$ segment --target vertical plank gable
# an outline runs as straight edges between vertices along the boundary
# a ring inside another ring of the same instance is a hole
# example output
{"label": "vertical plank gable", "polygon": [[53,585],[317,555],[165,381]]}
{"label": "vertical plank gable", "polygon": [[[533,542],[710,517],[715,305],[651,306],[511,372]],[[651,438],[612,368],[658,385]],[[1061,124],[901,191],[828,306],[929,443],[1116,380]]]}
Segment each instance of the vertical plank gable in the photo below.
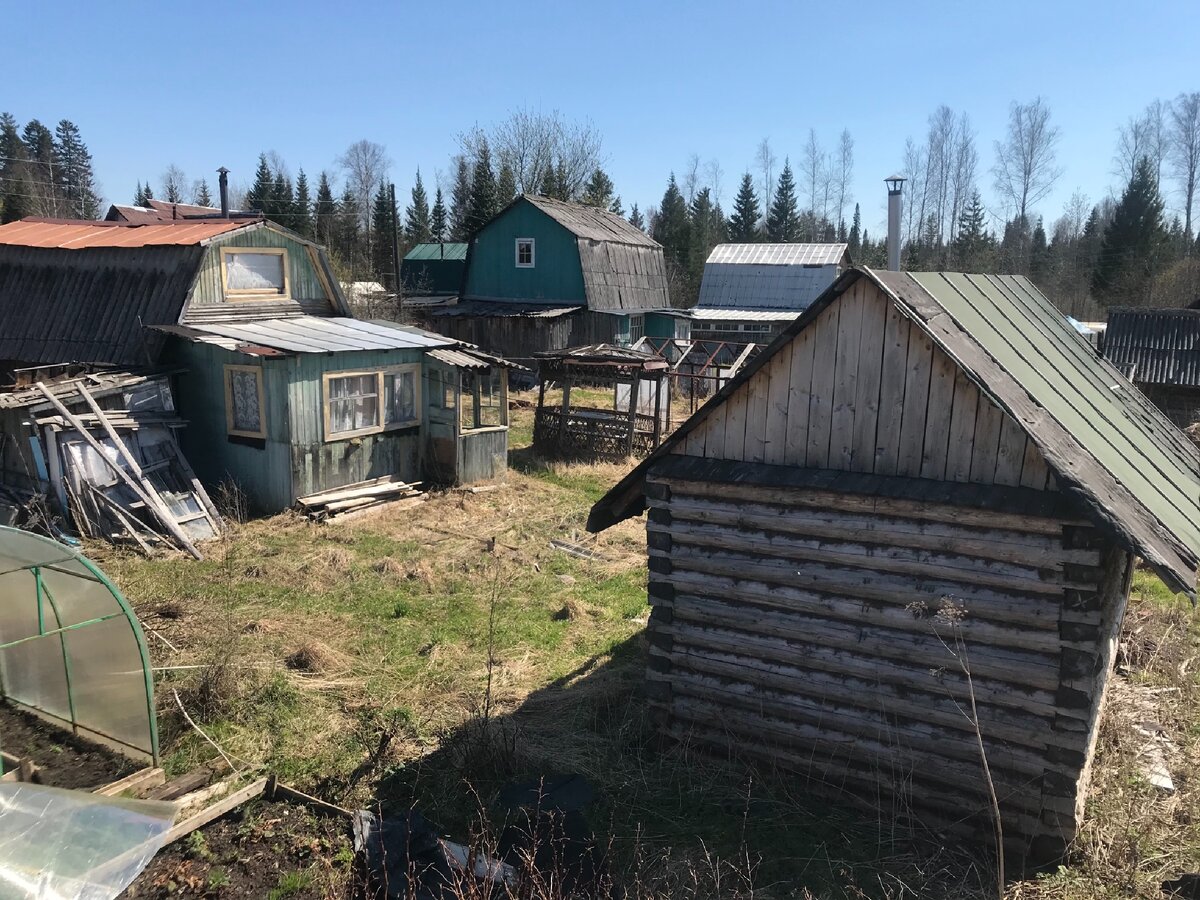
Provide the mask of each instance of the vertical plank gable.
{"label": "vertical plank gable", "polygon": [[892,303],[887,302],[883,352],[880,377],[880,394],[876,435],[875,459],[873,469],[874,473],[889,475],[897,473],[900,448],[902,417],[904,405],[911,324]]}
{"label": "vertical plank gable", "polygon": [[855,409],[857,397],[858,372],[865,287],[861,279],[850,291],[843,295],[838,304],[841,308],[840,312],[834,368],[829,466],[844,471],[850,471],[853,457]]}
{"label": "vertical plank gable", "polygon": [[832,409],[834,374],[839,329],[838,325],[842,302],[838,301],[827,308],[812,324],[808,330],[813,332],[814,352],[810,399],[808,438],[806,465],[811,468],[824,468],[828,466],[830,457],[830,433],[832,421]]}
{"label": "vertical plank gable", "polygon": [[921,477],[941,480],[946,477],[946,467],[957,367],[944,353],[937,351],[933,355],[933,361],[924,426],[924,444],[920,472]]}
{"label": "vertical plank gable", "polygon": [[798,342],[792,341],[778,351],[773,358],[770,365],[770,380],[767,394],[766,419],[764,426],[765,440],[763,461],[770,464],[781,464],[785,461],[787,440],[790,430],[790,425],[788,412],[793,358]]}
{"label": "vertical plank gable", "polygon": [[783,463],[788,465],[805,466],[807,452],[815,340],[814,328],[807,328],[792,341],[792,355],[786,414],[787,420]]}
{"label": "vertical plank gable", "polygon": [[877,427],[879,418],[882,388],[881,376],[889,309],[890,305],[875,288],[860,280],[858,287],[864,288],[858,357],[858,366],[850,470],[858,472],[873,472],[875,463]]}
{"label": "vertical plank gable", "polygon": [[952,407],[947,451],[946,480],[965,482],[970,480],[971,466],[978,406],[980,399],[978,390],[961,369],[956,372],[953,403]]}

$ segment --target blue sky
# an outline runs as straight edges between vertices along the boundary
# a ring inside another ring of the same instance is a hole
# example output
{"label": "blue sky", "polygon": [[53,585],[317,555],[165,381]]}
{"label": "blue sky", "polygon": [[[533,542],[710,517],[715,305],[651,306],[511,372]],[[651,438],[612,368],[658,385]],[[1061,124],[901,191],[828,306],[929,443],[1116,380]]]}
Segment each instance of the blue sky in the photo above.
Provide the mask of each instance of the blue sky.
{"label": "blue sky", "polygon": [[857,142],[854,190],[868,228],[877,232],[886,215],[882,178],[899,168],[906,136],[923,137],[928,116],[940,103],[968,112],[979,137],[981,189],[990,194],[993,141],[1002,135],[1010,102],[1044,96],[1062,133],[1058,159],[1066,171],[1039,211],[1052,221],[1076,187],[1097,199],[1110,189],[1115,128],[1151,100],[1199,89],[1200,3],[1012,2],[903,3],[583,3],[524,0],[518,3],[115,2],[61,3],[12,0],[0,6],[10,58],[0,84],[0,107],[20,120],[72,118],[89,144],[106,198],[128,203],[138,178],[155,181],[170,162],[196,178],[226,164],[237,184],[250,182],[259,151],[277,150],[293,170],[336,170],[335,159],[348,144],[363,137],[387,145],[398,192],[406,194],[418,165],[429,180],[457,148],[456,135],[476,123],[487,126],[521,105],[592,121],[604,137],[605,164],[627,206],[658,202],[670,171],[682,172],[692,152],[722,164],[726,208],[761,139],[769,136],[776,155],[799,159],[810,126],[830,148],[844,126]]}

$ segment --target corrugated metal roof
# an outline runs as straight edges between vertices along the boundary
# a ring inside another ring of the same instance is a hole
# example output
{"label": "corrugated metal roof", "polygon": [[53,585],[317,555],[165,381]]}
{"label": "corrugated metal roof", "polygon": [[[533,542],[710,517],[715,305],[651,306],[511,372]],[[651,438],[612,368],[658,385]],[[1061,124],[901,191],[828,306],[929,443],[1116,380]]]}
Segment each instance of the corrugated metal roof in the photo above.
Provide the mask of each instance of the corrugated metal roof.
{"label": "corrugated metal roof", "polygon": [[801,312],[788,310],[780,311],[751,310],[731,308],[703,309],[698,307],[690,310],[691,318],[698,321],[759,321],[763,322],[786,321],[793,321]]}
{"label": "corrugated metal roof", "polygon": [[698,308],[727,309],[787,310],[799,314],[835,281],[840,271],[835,265],[819,266],[748,263],[716,263],[710,261],[705,265],[697,304]]}
{"label": "corrugated metal roof", "polygon": [[191,324],[188,328],[201,334],[230,339],[239,343],[298,353],[321,353],[372,350],[421,349],[454,346],[455,340],[428,332],[350,318],[332,317],[297,316],[283,319],[268,319],[226,324]]}
{"label": "corrugated metal roof", "polygon": [[1128,374],[1132,371],[1132,380],[1139,383],[1193,387],[1200,387],[1200,309],[1145,309],[1122,308],[1110,310],[1104,343],[1104,355],[1116,368]]}
{"label": "corrugated metal roof", "polygon": [[705,263],[775,265],[849,265],[847,243],[724,243],[714,247]]}
{"label": "corrugated metal roof", "polygon": [[1021,424],[1049,462],[1066,493],[1077,498],[1094,519],[1150,564],[1173,587],[1193,592],[1200,558],[1200,451],[1160,413],[1146,397],[1094,351],[1026,277],[878,272],[857,268],[842,277],[764,353],[759,356],[593,507],[589,528],[601,528],[644,509],[643,481],[646,471],[760,369],[803,328],[861,278],[869,278],[888,295],[894,305],[947,354],[982,391]]}
{"label": "corrugated metal roof", "polygon": [[442,243],[430,242],[428,243],[419,243],[413,246],[404,257],[405,260],[466,260],[468,244],[464,242],[448,242]]}
{"label": "corrugated metal roof", "polygon": [[556,318],[584,310],[583,306],[558,307],[541,304],[527,304],[473,300],[463,302],[441,309],[434,309],[430,314],[435,317],[461,316],[492,317]]}
{"label": "corrugated metal roof", "polygon": [[244,220],[181,221],[172,223],[146,224],[132,224],[116,222],[50,220],[26,218],[0,227],[0,244],[40,248],[70,249],[162,246],[169,245],[180,246],[197,245],[204,241],[255,223]]}
{"label": "corrugated metal roof", "polygon": [[527,201],[544,212],[577,237],[593,241],[622,243],[637,246],[656,248],[661,250],[661,246],[648,235],[628,222],[623,217],[599,208],[561,201],[536,195],[524,195],[513,202]]}

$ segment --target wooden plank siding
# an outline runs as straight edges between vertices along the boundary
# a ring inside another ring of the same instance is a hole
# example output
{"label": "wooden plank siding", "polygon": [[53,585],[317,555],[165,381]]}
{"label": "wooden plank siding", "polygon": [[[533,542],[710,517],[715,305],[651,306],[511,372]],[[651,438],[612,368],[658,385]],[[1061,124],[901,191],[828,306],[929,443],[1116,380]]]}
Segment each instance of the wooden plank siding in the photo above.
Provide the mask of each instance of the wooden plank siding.
{"label": "wooden plank siding", "polygon": [[[665,731],[808,772],[825,784],[875,798],[882,788],[924,821],[989,835],[988,800],[969,710],[972,696],[1011,851],[1040,857],[1060,851],[1074,835],[1082,801],[1100,697],[1123,607],[1130,556],[1075,519],[1033,516],[744,481],[688,480],[659,470],[647,476],[650,603],[649,697]],[[969,679],[955,652],[969,661]]]}
{"label": "wooden plank siding", "polygon": [[672,451],[678,454],[739,461],[987,484],[1012,485],[1054,490],[1054,484],[1042,455],[1023,429],[975,386],[951,359],[905,318],[867,280],[861,280],[795,338]]}

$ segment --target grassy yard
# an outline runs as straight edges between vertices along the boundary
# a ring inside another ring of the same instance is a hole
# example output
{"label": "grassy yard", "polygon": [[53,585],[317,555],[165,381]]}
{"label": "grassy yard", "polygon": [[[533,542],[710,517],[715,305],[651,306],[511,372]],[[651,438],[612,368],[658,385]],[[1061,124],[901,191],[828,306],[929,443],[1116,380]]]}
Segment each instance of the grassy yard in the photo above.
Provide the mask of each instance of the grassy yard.
{"label": "grassy yard", "polygon": [[[610,837],[613,867],[648,885],[640,896],[876,897],[978,896],[990,875],[964,848],[921,847],[893,834],[890,822],[866,820],[807,798],[803,780],[704,758],[688,747],[659,742],[646,720],[636,693],[644,663],[645,587],[644,523],[635,519],[594,537],[583,532],[587,509],[627,466],[544,466],[528,455],[532,410],[518,409],[513,420],[514,467],[505,485],[490,492],[443,492],[408,510],[316,526],[289,514],[238,525],[222,541],[205,546],[206,560],[143,557],[97,545],[88,549],[132,600],[150,633],[167,768],[180,773],[214,752],[178,715],[175,692],[192,717],[239,765],[263,764],[288,781],[341,805],[415,806],[457,840],[494,826],[494,798],[500,786],[515,777],[582,772],[597,789],[590,820],[599,833]],[[1200,867],[1200,811],[1189,778],[1200,744],[1200,716],[1195,712],[1198,632],[1194,611],[1139,574],[1122,658],[1129,671],[1101,739],[1090,816],[1073,866],[1011,887],[1013,899],[1148,895],[1166,873]],[[1120,703],[1139,687],[1161,687],[1159,716],[1176,745],[1171,763],[1181,790],[1165,799],[1137,776],[1137,741]],[[556,539],[586,545],[599,558],[581,559],[549,546]]]}

